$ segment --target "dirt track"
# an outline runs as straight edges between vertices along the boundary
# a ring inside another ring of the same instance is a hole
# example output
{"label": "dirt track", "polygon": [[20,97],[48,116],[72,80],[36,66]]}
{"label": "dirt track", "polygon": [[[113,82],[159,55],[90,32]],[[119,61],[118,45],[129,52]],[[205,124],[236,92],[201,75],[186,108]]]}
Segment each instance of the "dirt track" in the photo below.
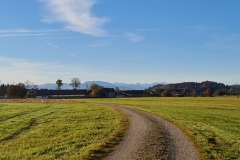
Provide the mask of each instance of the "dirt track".
{"label": "dirt track", "polygon": [[110,106],[127,115],[130,121],[130,124],[127,135],[119,145],[115,147],[115,150],[105,159],[112,160],[135,160],[140,159],[155,160],[159,159],[180,160],[200,160],[199,156],[190,139],[178,128],[169,122],[163,119],[149,113],[135,109],[125,108],[120,107],[116,106]]}

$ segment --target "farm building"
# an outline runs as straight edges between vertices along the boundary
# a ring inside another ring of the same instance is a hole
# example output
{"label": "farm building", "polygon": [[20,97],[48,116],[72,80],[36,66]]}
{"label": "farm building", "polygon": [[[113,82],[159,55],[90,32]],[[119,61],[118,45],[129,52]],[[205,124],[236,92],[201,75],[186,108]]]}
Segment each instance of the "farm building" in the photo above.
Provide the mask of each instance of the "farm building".
{"label": "farm building", "polygon": [[[41,98],[85,98],[90,97],[90,95],[91,91],[85,89],[75,90],[54,90],[43,89],[39,90],[29,90],[27,94],[30,95],[32,96],[30,97]],[[147,93],[145,91],[141,90],[131,90],[119,91],[117,94],[114,89],[115,88],[101,88],[99,92],[100,92],[99,97],[103,98],[107,98],[126,97],[141,97],[146,96]]]}
{"label": "farm building", "polygon": [[32,97],[41,98],[61,98],[78,97],[89,97],[89,95],[88,91],[83,89],[79,90],[54,90],[43,89],[39,90],[33,90],[27,91],[29,92],[27,93],[32,95]]}
{"label": "farm building", "polygon": [[116,97],[116,93],[114,89],[115,88],[102,88],[101,87],[100,92],[101,97],[106,98],[115,98]]}
{"label": "farm building", "polygon": [[117,97],[121,98],[122,97],[142,97],[146,95],[147,93],[143,90],[123,90],[125,91],[120,91],[117,95]]}

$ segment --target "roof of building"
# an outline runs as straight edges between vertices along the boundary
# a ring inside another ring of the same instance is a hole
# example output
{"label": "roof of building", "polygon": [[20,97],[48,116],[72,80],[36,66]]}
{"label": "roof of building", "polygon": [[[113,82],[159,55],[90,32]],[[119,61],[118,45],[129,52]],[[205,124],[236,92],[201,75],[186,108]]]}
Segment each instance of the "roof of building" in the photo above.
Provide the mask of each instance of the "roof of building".
{"label": "roof of building", "polygon": [[36,96],[44,96],[59,95],[87,95],[88,93],[88,91],[83,89],[79,90],[36,90]]}

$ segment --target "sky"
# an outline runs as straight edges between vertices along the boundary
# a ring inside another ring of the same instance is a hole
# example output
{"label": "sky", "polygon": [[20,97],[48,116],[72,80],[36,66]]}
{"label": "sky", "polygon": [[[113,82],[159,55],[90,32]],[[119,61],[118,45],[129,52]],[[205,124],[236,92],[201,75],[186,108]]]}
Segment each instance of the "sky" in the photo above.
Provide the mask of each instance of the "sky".
{"label": "sky", "polygon": [[79,78],[82,82],[95,80],[111,82],[142,83],[165,82],[169,83],[213,81],[229,84],[240,83],[240,1],[234,0],[156,0],[44,0],[5,0],[0,2],[0,83],[16,83],[30,81],[36,84],[55,83],[57,79],[62,79],[64,83],[69,83],[73,77]]}

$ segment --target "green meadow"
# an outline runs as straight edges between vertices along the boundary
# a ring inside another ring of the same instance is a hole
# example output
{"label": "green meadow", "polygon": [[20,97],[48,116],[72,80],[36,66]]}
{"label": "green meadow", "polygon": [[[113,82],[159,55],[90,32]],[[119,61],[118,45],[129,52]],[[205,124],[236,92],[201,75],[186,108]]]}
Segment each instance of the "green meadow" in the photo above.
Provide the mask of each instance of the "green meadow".
{"label": "green meadow", "polygon": [[106,103],[127,107],[140,109],[145,111],[150,112],[169,121],[173,123],[179,127],[192,139],[199,151],[203,159],[216,159],[223,160],[230,159],[228,160],[240,159],[240,98],[236,97],[222,97],[202,98],[197,98],[132,98],[124,99],[89,100],[92,101]]}
{"label": "green meadow", "polygon": [[173,123],[183,130],[194,142],[203,159],[211,159],[228,160],[240,159],[240,98],[236,97],[186,98],[167,98],[158,97],[154,98],[125,98],[103,99],[56,100],[32,101],[0,101],[0,160],[15,159],[99,159],[103,157],[113,149],[111,148],[120,141],[128,124],[126,117],[113,109],[99,104],[112,104],[127,107],[140,109],[152,113]]}
{"label": "green meadow", "polygon": [[40,103],[0,103],[0,160],[39,159],[99,159],[111,150],[113,145],[119,141],[124,131],[125,117],[111,108],[108,108],[97,105],[87,104],[80,101],[52,101],[54,102]]}

